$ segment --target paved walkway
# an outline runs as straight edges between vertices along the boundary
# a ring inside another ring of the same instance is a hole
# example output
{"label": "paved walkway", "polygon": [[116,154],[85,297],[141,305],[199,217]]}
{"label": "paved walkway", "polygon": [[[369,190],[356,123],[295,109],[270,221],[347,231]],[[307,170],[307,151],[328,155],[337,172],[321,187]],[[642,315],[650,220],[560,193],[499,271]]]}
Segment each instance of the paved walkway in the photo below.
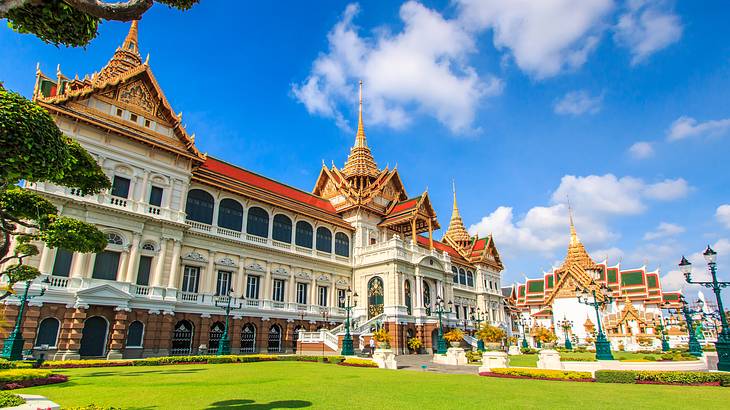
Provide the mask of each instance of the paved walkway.
{"label": "paved walkway", "polygon": [[[478,374],[478,365],[455,366],[432,363],[432,355],[398,355],[396,359],[399,371],[400,370],[425,371],[432,372],[456,374]],[[422,366],[426,366],[425,370]]]}

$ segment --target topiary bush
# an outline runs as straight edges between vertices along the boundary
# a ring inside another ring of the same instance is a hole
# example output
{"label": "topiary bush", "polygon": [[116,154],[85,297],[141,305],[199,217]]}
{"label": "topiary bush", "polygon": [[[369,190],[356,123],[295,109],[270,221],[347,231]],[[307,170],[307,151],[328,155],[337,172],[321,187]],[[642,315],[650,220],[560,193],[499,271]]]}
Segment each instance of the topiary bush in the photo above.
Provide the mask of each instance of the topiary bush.
{"label": "topiary bush", "polygon": [[0,394],[0,408],[13,407],[22,405],[27,402],[21,397],[15,394],[9,392],[3,391]]}
{"label": "topiary bush", "polygon": [[379,366],[371,360],[366,359],[352,358],[347,358],[343,361],[337,365],[343,366],[360,367],[372,368],[376,368]]}
{"label": "topiary bush", "polygon": [[525,368],[492,368],[489,373],[480,373],[483,375],[499,375],[519,377],[539,379],[572,380],[592,381],[592,374],[588,372],[557,370],[537,369]]}
{"label": "topiary bush", "polygon": [[626,383],[631,384],[635,383],[646,384],[669,384],[692,385],[718,385],[727,387],[730,386],[730,374],[721,372],[680,371],[640,371],[618,370],[598,370],[595,374],[596,381],[604,383]]}
{"label": "topiary bush", "polygon": [[636,372],[632,371],[614,370],[597,370],[595,373],[595,378],[596,382],[607,383],[616,383],[631,384],[635,383],[636,379]]}

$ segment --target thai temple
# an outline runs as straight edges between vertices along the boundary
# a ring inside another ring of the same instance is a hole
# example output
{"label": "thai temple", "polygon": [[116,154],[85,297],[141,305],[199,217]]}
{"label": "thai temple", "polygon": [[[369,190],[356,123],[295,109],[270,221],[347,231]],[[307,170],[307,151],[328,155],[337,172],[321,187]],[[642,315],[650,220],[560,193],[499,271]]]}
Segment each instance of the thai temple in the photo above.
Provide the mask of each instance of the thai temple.
{"label": "thai temple", "polygon": [[[223,307],[231,302],[230,335],[232,353],[291,352],[300,349],[333,354],[341,351],[345,321],[350,311],[355,351],[362,349],[374,327],[386,327],[396,353],[408,353],[407,339],[420,338],[427,353],[435,345],[439,323],[437,301],[443,300],[443,326],[473,330],[484,321],[507,328],[501,288],[502,264],[493,238],[468,235],[454,197],[452,217],[441,241],[433,236],[440,226],[427,191],[408,195],[397,168],[378,167],[365,135],[361,83],[359,119],[354,143],[342,168],[322,165],[313,190],[309,193],[200,152],[180,113],[173,109],[139,49],[137,21],[102,70],[81,78],[69,78],[58,69],[55,78],[37,70],[33,100],[48,111],[62,132],[80,143],[95,158],[114,185],[110,191],[82,197],[76,190],[47,183],[26,184],[56,204],[61,214],[95,224],[106,236],[109,244],[101,254],[86,254],[40,245],[41,253],[27,261],[42,272],[30,291],[38,293],[43,279],[49,283],[45,294],[32,300],[21,324],[27,349],[45,353],[45,359],[124,358],[203,353],[217,350],[227,322]],[[19,299],[10,296],[4,306],[6,317],[16,317]]]}
{"label": "thai temple", "polygon": [[[603,285],[607,287],[612,301],[600,313],[600,323],[614,350],[636,351],[660,346],[660,340],[655,330],[656,325],[664,320],[663,309],[679,307],[680,291],[667,292],[662,290],[659,270],[649,271],[644,267],[625,269],[618,264],[609,265],[608,261],[596,262],[591,258],[578,236],[571,213],[570,218],[570,237],[566,255],[561,265],[544,274],[539,279],[527,279],[525,283],[517,284],[504,289],[510,311],[514,313],[513,327],[521,336],[525,334],[527,340],[531,340],[536,327],[550,329],[558,338],[558,344],[563,345],[567,335],[574,345],[590,345],[596,336],[598,322],[595,307],[579,303],[577,289],[595,289]],[[686,342],[686,337],[682,340],[683,333],[676,327],[668,329],[674,343]],[[597,280],[591,275],[595,268],[599,274]]]}

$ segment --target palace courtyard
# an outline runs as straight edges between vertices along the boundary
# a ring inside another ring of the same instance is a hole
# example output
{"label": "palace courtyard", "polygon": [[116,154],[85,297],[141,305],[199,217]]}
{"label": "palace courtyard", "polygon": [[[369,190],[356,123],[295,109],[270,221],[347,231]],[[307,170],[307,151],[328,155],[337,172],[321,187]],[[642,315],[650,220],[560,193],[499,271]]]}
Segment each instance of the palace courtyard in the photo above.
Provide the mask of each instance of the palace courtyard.
{"label": "palace courtyard", "polygon": [[93,404],[129,409],[172,409],[191,408],[208,409],[349,408],[447,409],[451,408],[572,409],[578,408],[609,409],[624,408],[628,402],[633,409],[669,408],[683,402],[690,408],[716,409],[725,408],[730,396],[730,389],[718,387],[696,387],[610,384],[504,379],[460,374],[444,374],[421,371],[386,370],[346,367],[330,364],[291,362],[261,362],[242,364],[201,365],[175,365],[145,368],[134,367],[89,368],[58,370],[71,378],[68,383],[16,390],[17,393],[41,394],[60,404],[63,408]]}

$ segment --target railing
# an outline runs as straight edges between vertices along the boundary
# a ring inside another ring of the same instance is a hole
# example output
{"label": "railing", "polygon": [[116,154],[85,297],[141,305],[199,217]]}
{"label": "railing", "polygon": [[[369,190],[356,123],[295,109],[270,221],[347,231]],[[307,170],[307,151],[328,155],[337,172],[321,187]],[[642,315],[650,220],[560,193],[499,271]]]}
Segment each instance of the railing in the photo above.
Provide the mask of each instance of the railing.
{"label": "railing", "polygon": [[211,232],[212,225],[210,225],[190,220],[186,220],[186,223],[195,229],[207,232]]}
{"label": "railing", "polygon": [[275,247],[286,249],[291,249],[291,244],[285,243],[286,242],[281,242],[274,240],[272,240],[272,245]]}
{"label": "railing", "polygon": [[323,341],[327,346],[336,351],[339,347],[339,342],[338,337],[329,331],[324,329],[323,328],[320,332],[322,336]]}
{"label": "railing", "polygon": [[216,232],[224,236],[236,238],[241,238],[242,234],[241,232],[225,228],[220,227],[216,227]]}
{"label": "railing", "polygon": [[148,205],[146,211],[149,214],[156,215],[160,215],[161,211],[161,208],[153,205]]}
{"label": "railing", "polygon": [[191,302],[198,302],[200,298],[201,295],[197,293],[187,292],[180,292],[180,299],[184,301]]}
{"label": "railing", "polygon": [[246,239],[249,241],[257,243],[265,244],[269,243],[268,242],[267,238],[260,237],[255,235],[247,234],[246,235]]}
{"label": "railing", "polygon": [[286,309],[286,304],[285,302],[273,301],[272,304],[272,308],[277,309]]}
{"label": "railing", "polygon": [[108,199],[110,204],[122,207],[127,207],[128,202],[126,198],[123,198],[112,196]]}
{"label": "railing", "polygon": [[477,347],[478,340],[475,337],[465,334],[463,336],[464,341],[466,341],[469,345],[473,347]]}
{"label": "railing", "polygon": [[251,307],[259,307],[260,303],[260,301],[255,299],[247,299],[246,302],[246,306]]}
{"label": "railing", "polygon": [[134,289],[134,293],[135,295],[146,296],[150,294],[150,288],[149,286],[137,285],[133,285]]}
{"label": "railing", "polygon": [[68,277],[49,276],[49,278],[50,282],[49,287],[58,288],[64,288],[68,287],[69,279]]}

